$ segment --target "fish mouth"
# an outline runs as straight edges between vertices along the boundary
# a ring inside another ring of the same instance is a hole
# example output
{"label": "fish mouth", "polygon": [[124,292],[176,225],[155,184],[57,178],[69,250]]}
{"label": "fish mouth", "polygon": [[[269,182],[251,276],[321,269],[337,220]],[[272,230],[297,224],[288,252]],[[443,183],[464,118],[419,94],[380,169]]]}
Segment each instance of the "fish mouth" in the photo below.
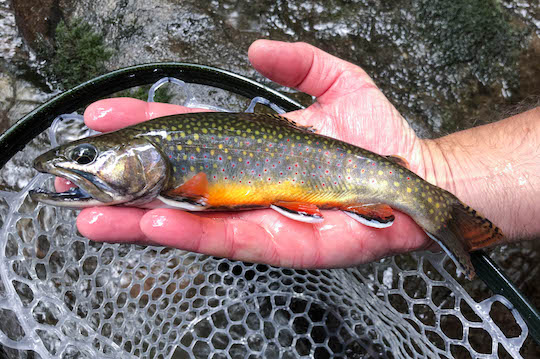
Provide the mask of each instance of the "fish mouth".
{"label": "fish mouth", "polygon": [[70,189],[64,192],[53,192],[40,188],[30,191],[29,194],[32,200],[58,206],[73,207],[84,207],[110,205],[113,200],[113,196],[109,193],[115,193],[107,184],[92,174],[82,171],[63,167],[61,163],[57,163],[51,162],[44,164],[36,162],[34,166],[38,171],[63,178],[71,182],[77,186]]}

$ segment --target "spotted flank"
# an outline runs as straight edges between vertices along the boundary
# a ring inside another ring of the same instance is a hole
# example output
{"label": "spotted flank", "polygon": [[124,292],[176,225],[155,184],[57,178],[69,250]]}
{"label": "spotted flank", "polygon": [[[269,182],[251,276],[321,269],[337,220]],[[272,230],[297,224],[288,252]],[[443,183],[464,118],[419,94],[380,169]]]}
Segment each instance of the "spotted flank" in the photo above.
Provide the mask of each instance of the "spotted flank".
{"label": "spotted flank", "polygon": [[312,224],[324,221],[322,210],[340,210],[358,222],[379,230],[390,227],[394,221],[393,208],[406,213],[446,250],[459,267],[471,278],[475,275],[468,252],[499,243],[504,239],[498,228],[470,208],[464,205],[452,194],[425,181],[409,170],[407,160],[398,156],[381,156],[353,145],[314,133],[311,128],[304,127],[277,115],[241,113],[210,113],[206,112],[168,116],[131,126],[118,131],[76,141],[47,152],[35,160],[36,169],[69,179],[81,188],[61,194],[39,191],[31,193],[34,199],[61,206],[84,207],[97,204],[142,206],[157,199],[167,206],[189,211],[238,210],[270,208],[291,219]]}

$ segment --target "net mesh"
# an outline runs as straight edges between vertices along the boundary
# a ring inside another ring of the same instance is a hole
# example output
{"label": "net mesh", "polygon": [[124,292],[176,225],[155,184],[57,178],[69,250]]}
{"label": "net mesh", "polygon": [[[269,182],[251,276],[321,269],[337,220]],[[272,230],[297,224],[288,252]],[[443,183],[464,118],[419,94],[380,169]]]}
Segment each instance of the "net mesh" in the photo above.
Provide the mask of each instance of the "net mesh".
{"label": "net mesh", "polygon": [[[89,242],[78,233],[75,225],[76,211],[33,203],[27,193],[34,187],[53,187],[50,176],[39,174],[20,192],[0,192],[0,343],[9,348],[31,351],[43,358],[213,358],[384,357],[407,358],[462,357],[489,358],[506,353],[517,359],[528,332],[525,323],[503,296],[493,296],[483,300],[474,300],[460,283],[452,263],[444,254],[424,253],[397,256],[352,269],[314,270],[294,270],[220,259],[170,248]],[[81,127],[74,126],[80,117],[70,115],[52,125],[49,135],[52,145],[81,136]],[[497,324],[490,315],[496,306],[497,311],[507,311],[509,320]],[[255,99],[249,107],[252,111],[256,103],[265,103],[265,99]],[[185,102],[201,107],[190,95]],[[185,88],[192,85],[178,84]]]}

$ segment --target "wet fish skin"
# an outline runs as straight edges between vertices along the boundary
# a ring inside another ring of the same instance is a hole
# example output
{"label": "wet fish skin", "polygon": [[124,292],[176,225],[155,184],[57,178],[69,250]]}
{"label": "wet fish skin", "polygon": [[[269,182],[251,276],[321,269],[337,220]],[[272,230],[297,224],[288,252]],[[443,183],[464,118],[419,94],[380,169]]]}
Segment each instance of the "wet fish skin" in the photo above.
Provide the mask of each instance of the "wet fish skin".
{"label": "wet fish skin", "polygon": [[[101,204],[143,205],[159,196],[167,204],[181,204],[181,208],[192,210],[235,210],[271,207],[293,215],[297,214],[317,220],[322,218],[318,209],[335,209],[342,210],[366,224],[378,224],[383,227],[394,219],[390,207],[409,214],[471,277],[475,274],[467,252],[502,241],[501,232],[487,220],[462,203],[452,194],[425,181],[390,157],[386,157],[335,139],[313,133],[277,115],[237,113],[192,113],[164,117],[134,125],[115,132],[77,141],[36,158],[36,165],[54,174],[52,159],[64,156],[64,162],[71,160],[69,153],[75,146],[91,143],[100,153],[85,181],[102,183],[101,187],[82,182],[81,186],[88,192],[103,189],[114,199]],[[88,165],[72,164],[81,171],[88,170]],[[95,193],[92,203],[100,196]],[[55,174],[66,175],[61,171]],[[80,185],[74,177],[73,182]]]}

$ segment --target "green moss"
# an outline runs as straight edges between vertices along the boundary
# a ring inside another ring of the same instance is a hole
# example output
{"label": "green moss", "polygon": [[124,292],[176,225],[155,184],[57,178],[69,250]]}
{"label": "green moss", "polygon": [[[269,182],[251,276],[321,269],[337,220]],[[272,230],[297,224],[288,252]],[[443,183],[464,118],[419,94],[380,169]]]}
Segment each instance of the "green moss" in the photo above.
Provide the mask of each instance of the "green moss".
{"label": "green moss", "polygon": [[38,48],[38,56],[45,61],[45,65],[44,70],[49,79],[57,83],[65,89],[73,87],[79,84],[105,72],[105,62],[110,59],[112,52],[105,47],[102,35],[94,31],[90,25],[80,20],[75,20],[68,24],[63,21],[59,22],[55,31],[54,44],[48,44],[43,41],[39,41]]}
{"label": "green moss", "polygon": [[[141,86],[126,90],[115,93],[112,97],[129,97],[138,99],[146,101],[148,98],[148,92],[151,86],[150,84],[145,86]],[[169,103],[173,96],[169,89],[165,87],[160,87],[155,93],[154,98],[154,102]]]}

